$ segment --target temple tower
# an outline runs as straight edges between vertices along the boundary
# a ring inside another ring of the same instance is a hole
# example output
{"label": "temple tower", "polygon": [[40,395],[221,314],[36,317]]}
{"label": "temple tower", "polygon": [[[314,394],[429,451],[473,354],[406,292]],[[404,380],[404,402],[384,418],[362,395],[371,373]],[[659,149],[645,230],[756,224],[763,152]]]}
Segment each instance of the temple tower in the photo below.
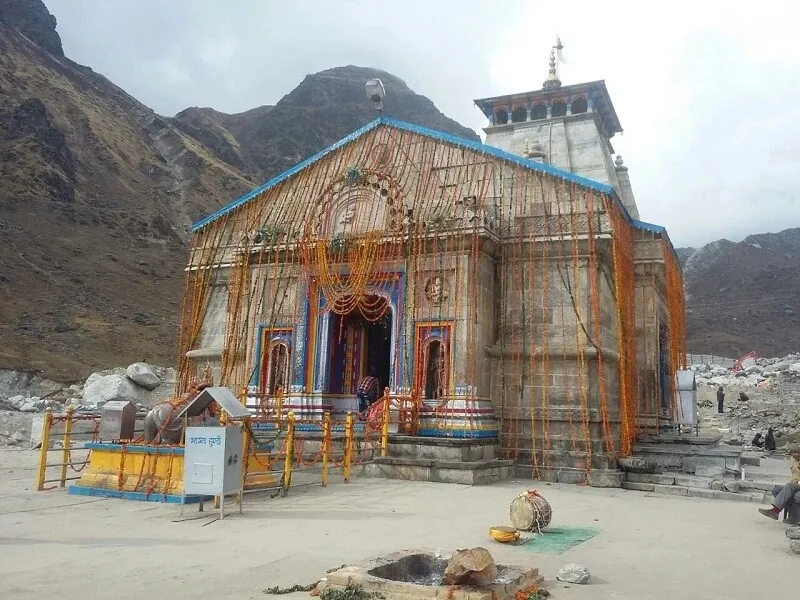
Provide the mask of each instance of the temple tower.
{"label": "temple tower", "polygon": [[614,187],[631,217],[638,220],[638,211],[626,168],[614,161],[611,138],[622,129],[603,80],[567,86],[563,86],[559,78],[557,53],[562,47],[560,41],[551,50],[548,76],[541,89],[528,92],[475,100],[476,104],[489,120],[489,126],[485,128],[486,144],[526,157],[548,163],[559,168]]}

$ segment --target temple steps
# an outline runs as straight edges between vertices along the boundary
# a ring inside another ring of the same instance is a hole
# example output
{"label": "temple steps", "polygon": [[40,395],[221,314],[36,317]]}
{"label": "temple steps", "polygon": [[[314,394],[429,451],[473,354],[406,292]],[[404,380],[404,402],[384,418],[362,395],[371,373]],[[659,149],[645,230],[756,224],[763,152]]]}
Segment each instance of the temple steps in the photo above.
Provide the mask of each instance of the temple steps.
{"label": "temple steps", "polygon": [[424,481],[470,485],[484,485],[506,480],[512,477],[514,473],[514,461],[498,459],[475,461],[449,461],[426,459],[402,458],[387,457],[383,458],[378,457],[364,466],[364,475],[370,477],[396,479],[414,481]]}
{"label": "temple steps", "polygon": [[514,461],[501,459],[499,447],[496,440],[487,439],[433,438],[424,437],[392,435],[389,439],[386,457],[375,457],[373,461],[364,465],[363,474],[368,477],[396,479],[414,481],[426,481],[467,485],[483,485],[505,480],[514,476]]}
{"label": "temple steps", "polygon": [[742,481],[731,478],[719,478],[690,475],[680,472],[665,472],[653,474],[627,473],[626,479],[622,484],[623,489],[661,494],[703,498],[707,499],[762,503],[766,501],[767,497],[774,484],[767,482],[760,482]]}

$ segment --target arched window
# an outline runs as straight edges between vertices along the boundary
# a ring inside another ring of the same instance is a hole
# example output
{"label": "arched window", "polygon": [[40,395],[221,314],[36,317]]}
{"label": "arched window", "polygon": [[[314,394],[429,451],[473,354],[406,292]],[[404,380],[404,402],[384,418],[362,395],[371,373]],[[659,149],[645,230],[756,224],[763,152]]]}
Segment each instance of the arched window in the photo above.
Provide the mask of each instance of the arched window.
{"label": "arched window", "polygon": [[511,121],[514,123],[525,122],[527,119],[527,110],[525,106],[516,106],[513,110],[511,116]]}
{"label": "arched window", "polygon": [[433,339],[427,343],[425,350],[424,357],[425,370],[424,375],[424,399],[438,399],[447,395],[447,385],[448,361],[446,345],[440,339]]}
{"label": "arched window", "polygon": [[502,109],[495,110],[495,124],[499,125],[508,124],[508,114],[506,110]]}
{"label": "arched window", "polygon": [[273,343],[270,347],[268,358],[267,377],[267,393],[271,395],[276,394],[278,389],[282,388],[286,391],[289,380],[289,349],[287,344],[280,341]]}
{"label": "arched window", "polygon": [[587,112],[588,106],[587,101],[585,97],[581,96],[573,100],[571,104],[571,114],[578,114]]}
{"label": "arched window", "polygon": [[561,100],[553,102],[551,110],[551,117],[558,117],[565,116],[567,111],[566,108],[566,103]]}
{"label": "arched window", "polygon": [[543,103],[538,103],[532,107],[531,115],[531,119],[534,120],[545,119],[547,116],[547,106]]}

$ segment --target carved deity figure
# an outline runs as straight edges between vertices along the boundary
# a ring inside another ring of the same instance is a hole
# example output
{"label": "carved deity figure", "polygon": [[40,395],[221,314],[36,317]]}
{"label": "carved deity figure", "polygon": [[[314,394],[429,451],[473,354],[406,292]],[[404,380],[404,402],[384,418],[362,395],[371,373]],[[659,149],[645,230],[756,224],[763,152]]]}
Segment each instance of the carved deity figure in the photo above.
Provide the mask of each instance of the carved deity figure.
{"label": "carved deity figure", "polygon": [[425,384],[425,397],[429,399],[438,399],[444,396],[445,380],[445,366],[444,347],[442,343],[437,341],[432,341],[429,346],[429,351]]}
{"label": "carved deity figure", "polygon": [[438,305],[444,302],[448,298],[448,293],[444,279],[440,276],[435,276],[427,281],[425,288],[425,294],[427,299],[434,305]]}
{"label": "carved deity figure", "polygon": [[336,224],[334,234],[350,233],[356,221],[357,211],[357,206],[356,202],[349,202],[342,211]]}

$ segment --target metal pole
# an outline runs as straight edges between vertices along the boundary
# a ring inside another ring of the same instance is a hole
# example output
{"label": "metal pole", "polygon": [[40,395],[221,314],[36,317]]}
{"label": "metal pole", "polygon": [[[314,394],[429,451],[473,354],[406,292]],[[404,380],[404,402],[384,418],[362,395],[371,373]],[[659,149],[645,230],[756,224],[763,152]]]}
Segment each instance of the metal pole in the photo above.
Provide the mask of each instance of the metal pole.
{"label": "metal pole", "polygon": [[242,481],[239,496],[239,509],[241,515],[242,509],[243,492],[245,487],[249,464],[250,438],[250,418],[249,416],[242,419],[241,426],[244,438],[243,447]]}
{"label": "metal pole", "polygon": [[390,398],[389,397],[389,389],[388,387],[384,389],[383,404],[383,409],[381,433],[381,437],[380,454],[382,458],[386,457],[388,445],[389,415]]}
{"label": "metal pole", "polygon": [[353,436],[353,416],[351,412],[348,412],[346,417],[345,430],[345,438],[344,459],[343,474],[345,483],[350,481],[350,469],[352,456]]}
{"label": "metal pole", "polygon": [[323,431],[322,454],[322,487],[327,486],[328,482],[328,476],[329,460],[331,441],[331,419],[330,412],[325,412],[323,420]]}
{"label": "metal pole", "polygon": [[49,447],[51,426],[53,417],[51,408],[47,408],[44,415],[43,420],[42,435],[39,462],[37,473],[37,491],[43,490],[44,484],[47,460],[47,452]]}
{"label": "metal pole", "polygon": [[62,465],[60,487],[64,487],[67,473],[67,468],[69,460],[70,448],[71,440],[70,442],[74,407],[71,406],[66,409],[66,419],[63,437]]}
{"label": "metal pole", "polygon": [[287,424],[286,447],[284,465],[284,496],[291,486],[291,478],[292,470],[295,420],[295,416],[293,412],[290,412],[287,417]]}

